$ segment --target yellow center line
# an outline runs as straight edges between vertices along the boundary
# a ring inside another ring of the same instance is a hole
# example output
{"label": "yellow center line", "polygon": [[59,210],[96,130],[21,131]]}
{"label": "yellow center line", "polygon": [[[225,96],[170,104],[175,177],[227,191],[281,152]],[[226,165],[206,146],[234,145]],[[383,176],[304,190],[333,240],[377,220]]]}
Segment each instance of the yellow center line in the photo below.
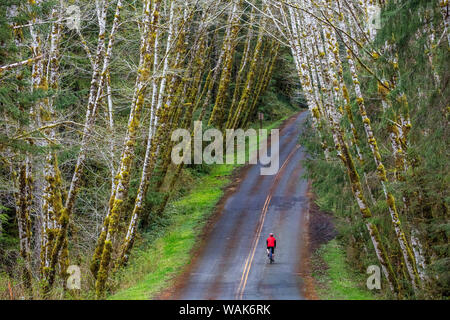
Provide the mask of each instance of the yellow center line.
{"label": "yellow center line", "polygon": [[264,224],[265,219],[272,196],[275,189],[274,187],[276,182],[281,174],[283,170],[291,158],[300,146],[301,145],[297,145],[291,152],[286,159],[278,172],[269,191],[269,193],[265,201],[264,205],[262,209],[260,218],[258,222],[258,226],[257,231],[254,238],[252,242],[252,249],[247,257],[243,272],[241,278],[239,286],[236,293],[236,298],[242,300],[243,295],[246,285],[251,267],[259,240]]}

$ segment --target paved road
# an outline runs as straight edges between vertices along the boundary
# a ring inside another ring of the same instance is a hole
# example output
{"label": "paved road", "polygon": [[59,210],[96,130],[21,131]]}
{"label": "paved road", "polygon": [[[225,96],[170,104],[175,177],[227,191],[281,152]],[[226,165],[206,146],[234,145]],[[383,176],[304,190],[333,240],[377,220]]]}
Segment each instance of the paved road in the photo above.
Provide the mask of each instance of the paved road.
{"label": "paved road", "polygon": [[[205,240],[205,246],[191,268],[188,277],[174,295],[174,299],[304,299],[301,291],[302,279],[298,274],[300,265],[301,249],[301,235],[303,211],[307,205],[307,181],[301,178],[303,171],[300,161],[306,156],[298,143],[298,137],[303,123],[307,116],[307,111],[290,118],[280,132],[280,169],[278,175],[268,176],[260,176],[260,164],[249,166],[242,172],[241,180],[231,195],[225,200],[222,211],[211,231]],[[265,240],[271,231],[277,239],[274,264],[268,264],[265,246]]]}

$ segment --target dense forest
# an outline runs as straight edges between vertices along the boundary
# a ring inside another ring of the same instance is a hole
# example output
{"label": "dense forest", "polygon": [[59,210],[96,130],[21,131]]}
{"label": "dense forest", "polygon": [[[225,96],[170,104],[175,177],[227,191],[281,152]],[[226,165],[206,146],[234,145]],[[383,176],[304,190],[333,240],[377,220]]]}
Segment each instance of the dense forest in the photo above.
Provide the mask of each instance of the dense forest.
{"label": "dense forest", "polygon": [[[325,0],[93,0],[5,0],[0,3],[0,246],[0,297],[31,299],[106,298],[113,288],[116,277],[133,258],[135,244],[143,233],[157,235],[172,200],[187,192],[197,176],[206,175],[212,169],[206,164],[172,164],[172,131],[182,127],[196,132],[195,120],[204,123],[201,130],[250,128],[262,112],[267,120],[277,120],[303,107],[310,111],[309,127],[299,139],[310,154],[305,163],[319,207],[336,215],[340,241],[348,248],[348,260],[364,273],[368,264],[381,265],[389,299],[448,299],[450,282],[447,160],[449,104],[449,1],[391,0],[387,1]],[[81,294],[67,287],[70,265],[78,265],[85,279]]]}
{"label": "dense forest", "polygon": [[[450,280],[449,276],[448,163],[448,144],[449,90],[448,86],[449,48],[447,28],[449,16],[447,1],[384,1],[377,27],[363,34],[358,25],[352,29],[350,21],[358,16],[356,7],[334,18],[335,23],[325,30],[325,45],[317,43],[318,50],[305,53],[314,63],[308,67],[313,69],[312,78],[318,86],[310,86],[313,119],[310,130],[301,138],[312,158],[306,162],[320,208],[336,215],[340,241],[347,247],[347,259],[364,273],[368,265],[379,262],[388,282],[392,298],[407,299],[411,298],[428,299],[449,298]],[[321,58],[324,46],[334,54],[327,63],[325,56]],[[340,103],[334,105],[331,90]],[[305,78],[304,86],[310,85],[310,78]],[[326,70],[322,78],[313,71],[320,72]],[[322,16],[330,23],[334,17]]]}

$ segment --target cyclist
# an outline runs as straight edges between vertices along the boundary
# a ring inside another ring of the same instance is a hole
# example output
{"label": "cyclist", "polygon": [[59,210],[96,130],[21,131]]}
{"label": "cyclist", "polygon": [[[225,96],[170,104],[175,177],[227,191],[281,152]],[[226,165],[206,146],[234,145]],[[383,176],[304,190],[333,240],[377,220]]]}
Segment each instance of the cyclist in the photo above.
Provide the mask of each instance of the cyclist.
{"label": "cyclist", "polygon": [[271,259],[273,262],[274,252],[274,251],[276,247],[276,239],[273,234],[274,233],[270,233],[269,237],[266,239],[267,251],[269,258],[270,256],[270,251],[272,254],[272,259]]}

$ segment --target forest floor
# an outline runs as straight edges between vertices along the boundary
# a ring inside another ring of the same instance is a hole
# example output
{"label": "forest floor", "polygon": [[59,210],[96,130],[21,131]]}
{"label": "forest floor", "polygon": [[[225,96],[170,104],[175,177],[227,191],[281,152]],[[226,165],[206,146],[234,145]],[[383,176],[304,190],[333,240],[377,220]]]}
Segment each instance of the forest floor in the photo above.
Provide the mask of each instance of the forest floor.
{"label": "forest floor", "polygon": [[308,214],[305,218],[304,247],[303,251],[301,275],[305,279],[304,294],[307,299],[314,300],[371,300],[380,299],[380,295],[367,289],[365,285],[366,281],[365,275],[360,273],[352,268],[347,262],[345,250],[336,237],[338,233],[335,227],[334,218],[331,214],[321,211],[319,207],[314,201],[314,195],[310,192],[310,204]]}

